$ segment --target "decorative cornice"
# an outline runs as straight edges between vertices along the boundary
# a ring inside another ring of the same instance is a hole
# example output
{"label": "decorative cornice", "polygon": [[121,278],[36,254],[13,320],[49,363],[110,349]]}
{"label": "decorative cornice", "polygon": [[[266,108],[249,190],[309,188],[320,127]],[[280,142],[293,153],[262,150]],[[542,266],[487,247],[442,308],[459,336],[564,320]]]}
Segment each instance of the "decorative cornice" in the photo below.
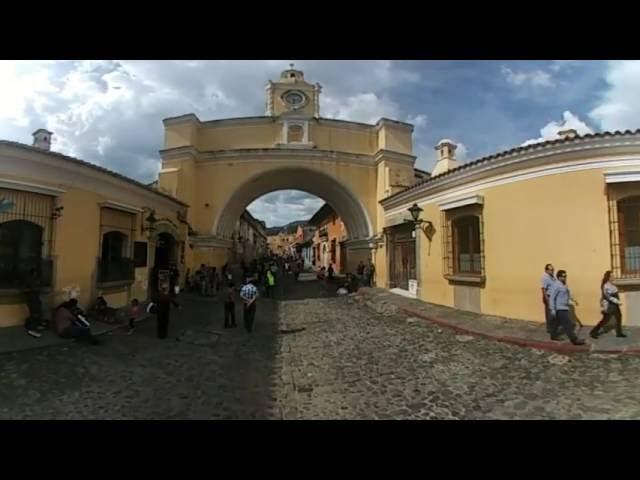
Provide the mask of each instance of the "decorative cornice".
{"label": "decorative cornice", "polygon": [[133,206],[128,205],[113,201],[100,202],[100,206],[103,207],[121,211],[128,213],[137,214],[142,213],[144,209]]}
{"label": "decorative cornice", "polygon": [[[311,158],[321,160],[346,161],[371,166],[375,166],[375,159],[371,155],[359,154],[337,151],[322,150],[315,148],[292,148],[288,147],[284,148],[235,149],[231,150],[208,151],[200,152],[194,147],[179,147],[161,150],[160,154],[163,160],[168,160],[176,158],[182,158],[186,156],[191,156],[199,161],[230,161],[228,160],[240,161],[244,160],[251,161],[255,161],[263,158],[288,160],[292,158]],[[416,158],[399,154],[402,157],[393,157],[394,153],[390,151],[392,159],[401,159],[406,161],[407,158]]]}
{"label": "decorative cornice", "polygon": [[389,126],[394,127],[398,127],[408,129],[413,133],[414,126],[408,123],[390,119],[384,117],[377,121],[375,126],[377,130],[383,127]]}
{"label": "decorative cornice", "polygon": [[441,191],[468,184],[475,180],[479,180],[493,174],[498,169],[511,169],[511,172],[516,172],[550,157],[558,157],[556,161],[560,163],[568,156],[590,151],[595,151],[608,148],[637,147],[640,154],[640,134],[631,136],[602,136],[594,138],[580,137],[566,141],[554,142],[534,148],[526,148],[522,150],[509,151],[462,165],[455,169],[440,175],[432,177],[405,190],[380,201],[384,208],[392,208]]}
{"label": "decorative cornice", "polygon": [[458,198],[441,203],[438,204],[438,206],[441,211],[445,211],[469,205],[477,205],[475,204],[484,205],[484,197],[480,195],[473,195],[471,196]]}
{"label": "decorative cornice", "polygon": [[[19,161],[21,165],[15,166],[17,170],[26,170],[26,174],[21,172],[20,176],[31,177],[34,172],[25,167],[24,161],[50,166],[56,169],[57,175],[50,176],[59,180],[61,172],[73,172],[76,177],[80,177],[86,180],[90,179],[98,181],[98,185],[111,185],[120,189],[128,187],[133,190],[139,195],[174,205],[188,206],[184,202],[131,178],[89,162],[55,152],[41,150],[35,147],[15,142],[0,140],[0,155],[6,155],[3,161],[6,172],[7,161],[11,158]],[[83,179],[69,184],[83,183]],[[104,196],[118,196],[109,194]]]}
{"label": "decorative cornice", "polygon": [[605,179],[605,183],[609,184],[616,183],[640,182],[640,170],[636,170],[632,171],[621,171],[605,172],[604,175]]}
{"label": "decorative cornice", "polygon": [[4,188],[48,195],[56,197],[61,195],[67,191],[60,188],[52,187],[44,185],[30,183],[7,179],[0,179],[0,188]]}
{"label": "decorative cornice", "polygon": [[272,123],[276,120],[271,116],[240,117],[234,118],[220,119],[201,121],[195,114],[191,113],[180,116],[168,118],[163,120],[164,127],[183,124],[195,124],[200,127],[221,127],[237,125],[268,124]]}
{"label": "decorative cornice", "polygon": [[412,155],[393,151],[382,149],[380,149],[373,155],[376,165],[380,163],[381,161],[388,160],[413,164],[417,157]]}
{"label": "decorative cornice", "polygon": [[194,247],[199,248],[209,248],[213,247],[220,248],[229,248],[232,246],[233,242],[227,239],[223,239],[213,236],[195,236],[190,238],[190,242]]}
{"label": "decorative cornice", "polygon": [[378,247],[379,241],[376,237],[371,237],[366,239],[348,240],[344,242],[345,246],[349,249],[355,249],[353,250],[362,249],[373,249]]}

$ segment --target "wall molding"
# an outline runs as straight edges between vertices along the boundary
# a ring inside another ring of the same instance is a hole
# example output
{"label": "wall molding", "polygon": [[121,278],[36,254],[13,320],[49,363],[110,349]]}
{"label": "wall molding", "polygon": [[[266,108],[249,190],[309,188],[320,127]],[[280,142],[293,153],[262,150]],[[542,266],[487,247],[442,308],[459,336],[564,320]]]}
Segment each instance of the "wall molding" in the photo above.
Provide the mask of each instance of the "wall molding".
{"label": "wall molding", "polygon": [[[478,181],[491,175],[496,170],[507,168],[512,170],[506,175],[516,175],[523,171],[527,166],[536,162],[544,162],[543,169],[549,168],[549,164],[558,163],[574,163],[562,158],[564,156],[575,155],[592,150],[591,158],[616,157],[639,157],[640,153],[631,154],[625,153],[609,154],[597,152],[599,150],[634,147],[640,152],[640,138],[623,138],[614,139],[608,138],[589,139],[568,145],[564,144],[544,146],[525,152],[517,152],[474,165],[450,175],[445,175],[441,178],[437,178],[415,188],[399,194],[395,197],[382,200],[383,207],[390,209],[402,204],[415,202],[416,198],[434,195],[447,189],[451,191],[458,188],[466,188],[474,179]],[[557,159],[552,157],[561,157]]]}
{"label": "wall molding", "polygon": [[50,195],[61,196],[71,187],[93,192],[105,198],[120,198],[124,204],[159,205],[171,210],[186,207],[180,200],[173,200],[155,191],[138,186],[107,173],[54,156],[48,155],[44,152],[33,152],[17,148],[10,152],[1,152],[0,156],[2,160],[2,172],[24,178],[44,179],[55,178],[59,185],[66,189],[22,182],[17,182],[26,185],[31,185],[48,190]]}
{"label": "wall molding", "polygon": [[636,170],[634,171],[620,171],[604,172],[605,183],[610,184],[620,183],[635,182],[640,182],[640,170]]}
{"label": "wall molding", "polygon": [[481,195],[473,195],[471,196],[463,197],[447,201],[448,202],[439,203],[438,206],[441,211],[445,211],[458,208],[469,205],[484,205],[484,197]]}
{"label": "wall molding", "polygon": [[634,167],[640,169],[640,154],[622,155],[612,157],[600,156],[594,159],[572,161],[554,165],[546,164],[528,169],[511,172],[459,186],[443,191],[439,191],[429,194],[424,191],[419,192],[404,200],[402,204],[389,208],[385,212],[385,216],[396,214],[407,208],[413,204],[424,205],[441,202],[462,195],[471,195],[487,189],[518,182],[553,175],[598,169]]}
{"label": "wall molding", "polygon": [[25,182],[8,179],[0,178],[0,188],[4,188],[9,189],[43,194],[56,197],[63,194],[67,191],[60,188],[52,187],[44,185]]}
{"label": "wall molding", "polygon": [[121,211],[124,212],[134,214],[138,214],[143,212],[144,209],[133,206],[128,205],[113,201],[100,202],[100,206],[103,207]]}

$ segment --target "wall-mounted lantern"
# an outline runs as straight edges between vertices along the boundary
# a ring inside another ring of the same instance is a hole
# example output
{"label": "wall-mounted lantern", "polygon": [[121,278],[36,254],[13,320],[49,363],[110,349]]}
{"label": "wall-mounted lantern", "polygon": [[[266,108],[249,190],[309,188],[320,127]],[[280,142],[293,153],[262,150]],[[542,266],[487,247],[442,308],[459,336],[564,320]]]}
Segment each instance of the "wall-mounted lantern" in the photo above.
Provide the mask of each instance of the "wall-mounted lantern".
{"label": "wall-mounted lantern", "polygon": [[58,206],[53,209],[52,218],[55,220],[61,217],[64,209],[64,206]]}
{"label": "wall-mounted lantern", "polygon": [[435,232],[435,228],[431,221],[420,219],[420,215],[423,211],[423,209],[415,203],[408,209],[408,210],[411,215],[412,219],[410,220],[405,220],[405,222],[413,223],[415,228],[422,230],[430,241],[431,241]]}
{"label": "wall-mounted lantern", "polygon": [[148,231],[151,236],[156,229],[155,225],[158,221],[155,215],[155,210],[147,208],[143,211],[147,211],[149,212],[146,218],[145,217],[141,226],[141,230],[143,233]]}

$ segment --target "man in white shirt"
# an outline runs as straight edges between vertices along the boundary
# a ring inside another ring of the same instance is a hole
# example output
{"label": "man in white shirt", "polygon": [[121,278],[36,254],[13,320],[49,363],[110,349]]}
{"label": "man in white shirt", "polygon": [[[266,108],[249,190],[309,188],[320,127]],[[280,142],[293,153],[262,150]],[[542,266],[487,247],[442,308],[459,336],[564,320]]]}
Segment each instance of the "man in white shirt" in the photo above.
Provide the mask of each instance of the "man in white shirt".
{"label": "man in white shirt", "polygon": [[258,289],[252,284],[256,281],[252,278],[249,278],[246,284],[242,288],[240,292],[240,296],[244,302],[244,326],[247,332],[251,334],[252,330],[256,311],[256,301],[258,297]]}
{"label": "man in white shirt", "polygon": [[545,267],[545,272],[542,277],[541,281],[542,299],[545,311],[545,320],[547,333],[551,334],[553,327],[553,318],[551,315],[549,305],[549,297],[553,286],[556,281],[554,274],[554,266],[548,263]]}

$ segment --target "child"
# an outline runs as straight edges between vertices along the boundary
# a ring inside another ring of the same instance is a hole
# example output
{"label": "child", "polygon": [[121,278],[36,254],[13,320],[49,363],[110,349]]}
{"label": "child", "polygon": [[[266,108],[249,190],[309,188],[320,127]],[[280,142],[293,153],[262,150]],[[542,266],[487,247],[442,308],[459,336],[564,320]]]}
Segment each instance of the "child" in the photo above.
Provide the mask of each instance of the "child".
{"label": "child", "polygon": [[129,310],[129,330],[126,334],[131,335],[135,330],[135,321],[139,319],[141,312],[141,307],[137,298],[134,298],[131,303]]}
{"label": "child", "polygon": [[225,293],[224,312],[224,328],[234,328],[237,326],[235,320],[235,288],[233,283],[229,282],[227,285]]}

